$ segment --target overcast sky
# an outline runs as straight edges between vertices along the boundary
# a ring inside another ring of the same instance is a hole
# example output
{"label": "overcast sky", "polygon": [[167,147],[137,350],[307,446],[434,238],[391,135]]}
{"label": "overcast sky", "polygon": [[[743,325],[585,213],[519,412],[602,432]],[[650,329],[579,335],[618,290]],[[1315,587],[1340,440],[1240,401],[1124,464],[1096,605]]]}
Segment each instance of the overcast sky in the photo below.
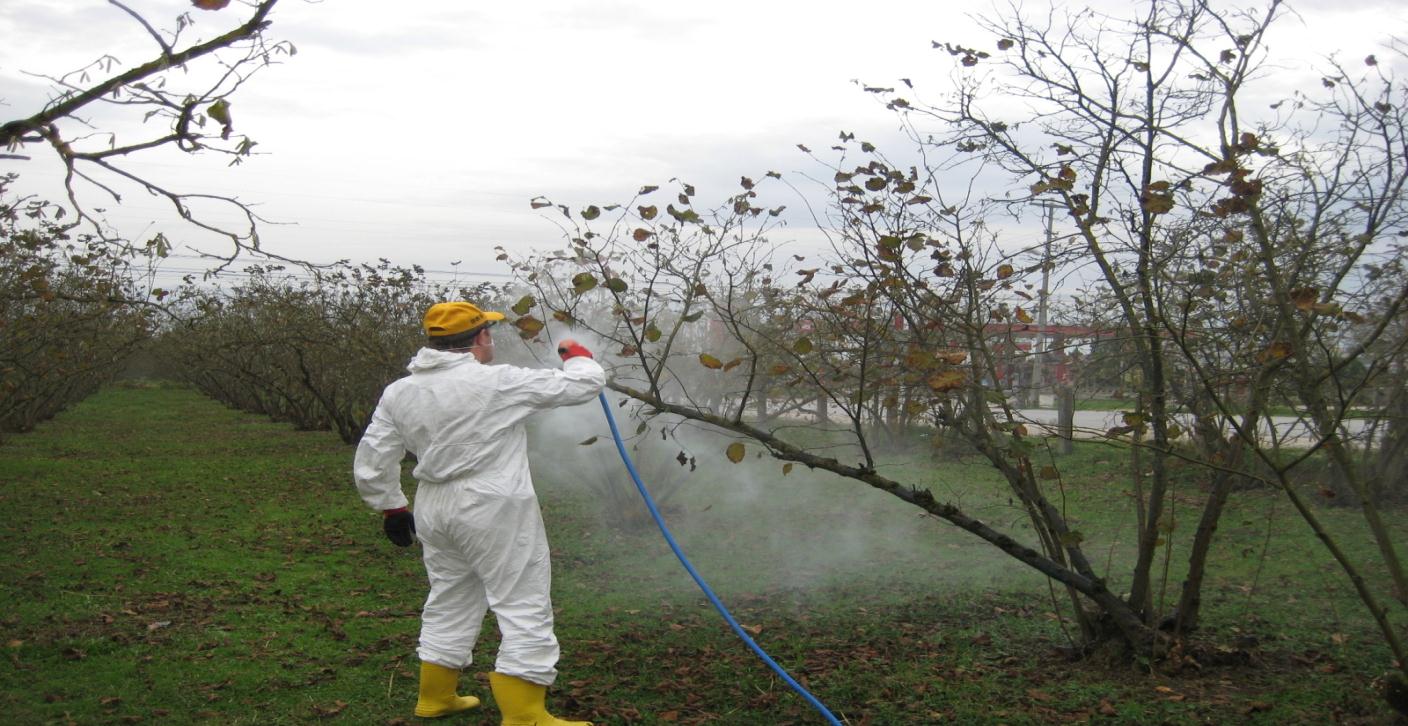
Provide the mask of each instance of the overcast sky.
{"label": "overcast sky", "polygon": [[[851,79],[891,86],[902,76],[936,90],[947,76],[948,57],[930,47],[933,40],[989,45],[965,14],[990,11],[989,4],[875,0],[867,3],[734,1],[458,2],[387,3],[379,0],[283,0],[274,12],[269,38],[293,42],[298,55],[262,72],[232,99],[236,130],[254,137],[262,154],[237,168],[166,154],[144,163],[143,170],[179,189],[236,195],[282,225],[263,229],[264,244],[283,255],[314,260],[387,258],[436,270],[505,273],[491,249],[500,244],[517,251],[556,248],[560,233],[528,200],[540,194],[574,207],[626,200],[638,187],[679,178],[695,183],[703,200],[715,202],[734,192],[740,175],[819,170],[795,145],[826,149],[843,129],[880,143],[896,138],[894,119]],[[154,58],[154,43],[134,20],[103,0],[3,0],[0,11],[0,122],[31,115],[50,97],[49,83],[28,74],[62,74],[109,53],[128,66]],[[1271,43],[1312,59],[1340,48],[1356,59],[1408,25],[1402,1],[1317,2],[1293,4],[1302,17],[1286,21]],[[171,223],[169,211],[155,198],[131,192],[111,218],[125,236],[140,239],[159,229],[176,241],[220,250],[220,245]],[[0,161],[0,169],[21,172],[20,190],[55,198],[56,170],[35,150],[35,161]],[[169,28],[189,4],[175,0],[128,1],[157,27]],[[190,9],[202,38],[226,29],[249,11],[236,3],[220,13]],[[808,239],[801,216],[780,236]]]}

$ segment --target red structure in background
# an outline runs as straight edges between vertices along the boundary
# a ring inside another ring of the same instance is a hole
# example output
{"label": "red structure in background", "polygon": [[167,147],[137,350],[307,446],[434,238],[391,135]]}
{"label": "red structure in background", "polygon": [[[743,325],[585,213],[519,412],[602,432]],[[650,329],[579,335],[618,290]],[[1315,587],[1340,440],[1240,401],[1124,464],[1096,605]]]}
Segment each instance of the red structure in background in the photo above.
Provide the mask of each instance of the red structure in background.
{"label": "red structure in background", "polygon": [[[1008,379],[1015,375],[1022,377],[1030,374],[1032,363],[1025,355],[1031,353],[1038,339],[1045,338],[1042,348],[1042,385],[1060,385],[1068,383],[1071,378],[1071,357],[1067,349],[1090,341],[1117,336],[1119,331],[1074,325],[1044,325],[1014,323],[1010,324],[989,324],[983,329],[988,338],[998,338],[1004,341],[993,346],[993,350],[1003,356],[1007,361],[998,370],[999,379]],[[1009,338],[1016,350],[1008,349],[1006,342]]]}

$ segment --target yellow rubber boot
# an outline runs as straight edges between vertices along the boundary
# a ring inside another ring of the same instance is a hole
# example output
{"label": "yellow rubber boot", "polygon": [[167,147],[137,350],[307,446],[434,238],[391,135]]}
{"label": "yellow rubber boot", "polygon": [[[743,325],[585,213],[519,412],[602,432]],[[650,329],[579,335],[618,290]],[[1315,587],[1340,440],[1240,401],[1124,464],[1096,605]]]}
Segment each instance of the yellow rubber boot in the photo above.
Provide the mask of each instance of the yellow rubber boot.
{"label": "yellow rubber boot", "polygon": [[489,676],[492,691],[502,715],[502,726],[592,726],[591,722],[579,721],[568,721],[557,718],[548,713],[545,707],[546,687],[516,677],[493,672]]}
{"label": "yellow rubber boot", "polygon": [[414,712],[417,717],[433,718],[451,714],[480,706],[480,701],[477,697],[456,695],[459,671],[428,662],[422,662],[419,687],[419,696]]}

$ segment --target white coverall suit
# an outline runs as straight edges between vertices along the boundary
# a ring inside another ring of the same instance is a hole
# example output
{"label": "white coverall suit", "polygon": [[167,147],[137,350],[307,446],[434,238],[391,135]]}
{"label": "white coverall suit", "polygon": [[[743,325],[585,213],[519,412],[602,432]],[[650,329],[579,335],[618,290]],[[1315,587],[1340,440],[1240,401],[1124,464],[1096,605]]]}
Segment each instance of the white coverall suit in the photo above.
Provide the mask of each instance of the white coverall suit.
{"label": "white coverall suit", "polygon": [[530,474],[524,420],[536,411],[588,402],[605,387],[605,370],[590,357],[570,357],[559,370],[481,364],[473,355],[422,348],[407,367],[412,374],[387,386],[359,445],[354,462],[354,478],[365,503],[381,511],[407,506],[400,482],[400,463],[408,450],[419,459],[414,471],[418,486],[413,514],[431,590],[424,606],[418,653],[420,660],[458,670],[468,665],[487,607],[495,613],[503,636],[494,670],[548,687],[555,681],[559,647],[553,631],[548,543]]}

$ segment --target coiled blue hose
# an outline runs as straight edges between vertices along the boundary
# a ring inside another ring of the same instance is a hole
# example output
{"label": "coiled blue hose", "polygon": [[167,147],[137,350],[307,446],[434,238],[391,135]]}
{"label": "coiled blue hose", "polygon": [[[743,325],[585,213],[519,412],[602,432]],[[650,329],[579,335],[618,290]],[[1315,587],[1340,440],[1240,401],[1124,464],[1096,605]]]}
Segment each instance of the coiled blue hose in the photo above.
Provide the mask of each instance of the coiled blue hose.
{"label": "coiled blue hose", "polygon": [[793,678],[778,664],[747,634],[696,570],[678,545],[646,488],[624,446],[623,440],[605,395],[601,393],[599,399],[618,451],[636,487],[643,498],[650,513],[671,549],[714,607],[732,629],[759,658],[766,664],[796,692],[800,695],[833,726],[842,726],[840,721],[815,697]]}

